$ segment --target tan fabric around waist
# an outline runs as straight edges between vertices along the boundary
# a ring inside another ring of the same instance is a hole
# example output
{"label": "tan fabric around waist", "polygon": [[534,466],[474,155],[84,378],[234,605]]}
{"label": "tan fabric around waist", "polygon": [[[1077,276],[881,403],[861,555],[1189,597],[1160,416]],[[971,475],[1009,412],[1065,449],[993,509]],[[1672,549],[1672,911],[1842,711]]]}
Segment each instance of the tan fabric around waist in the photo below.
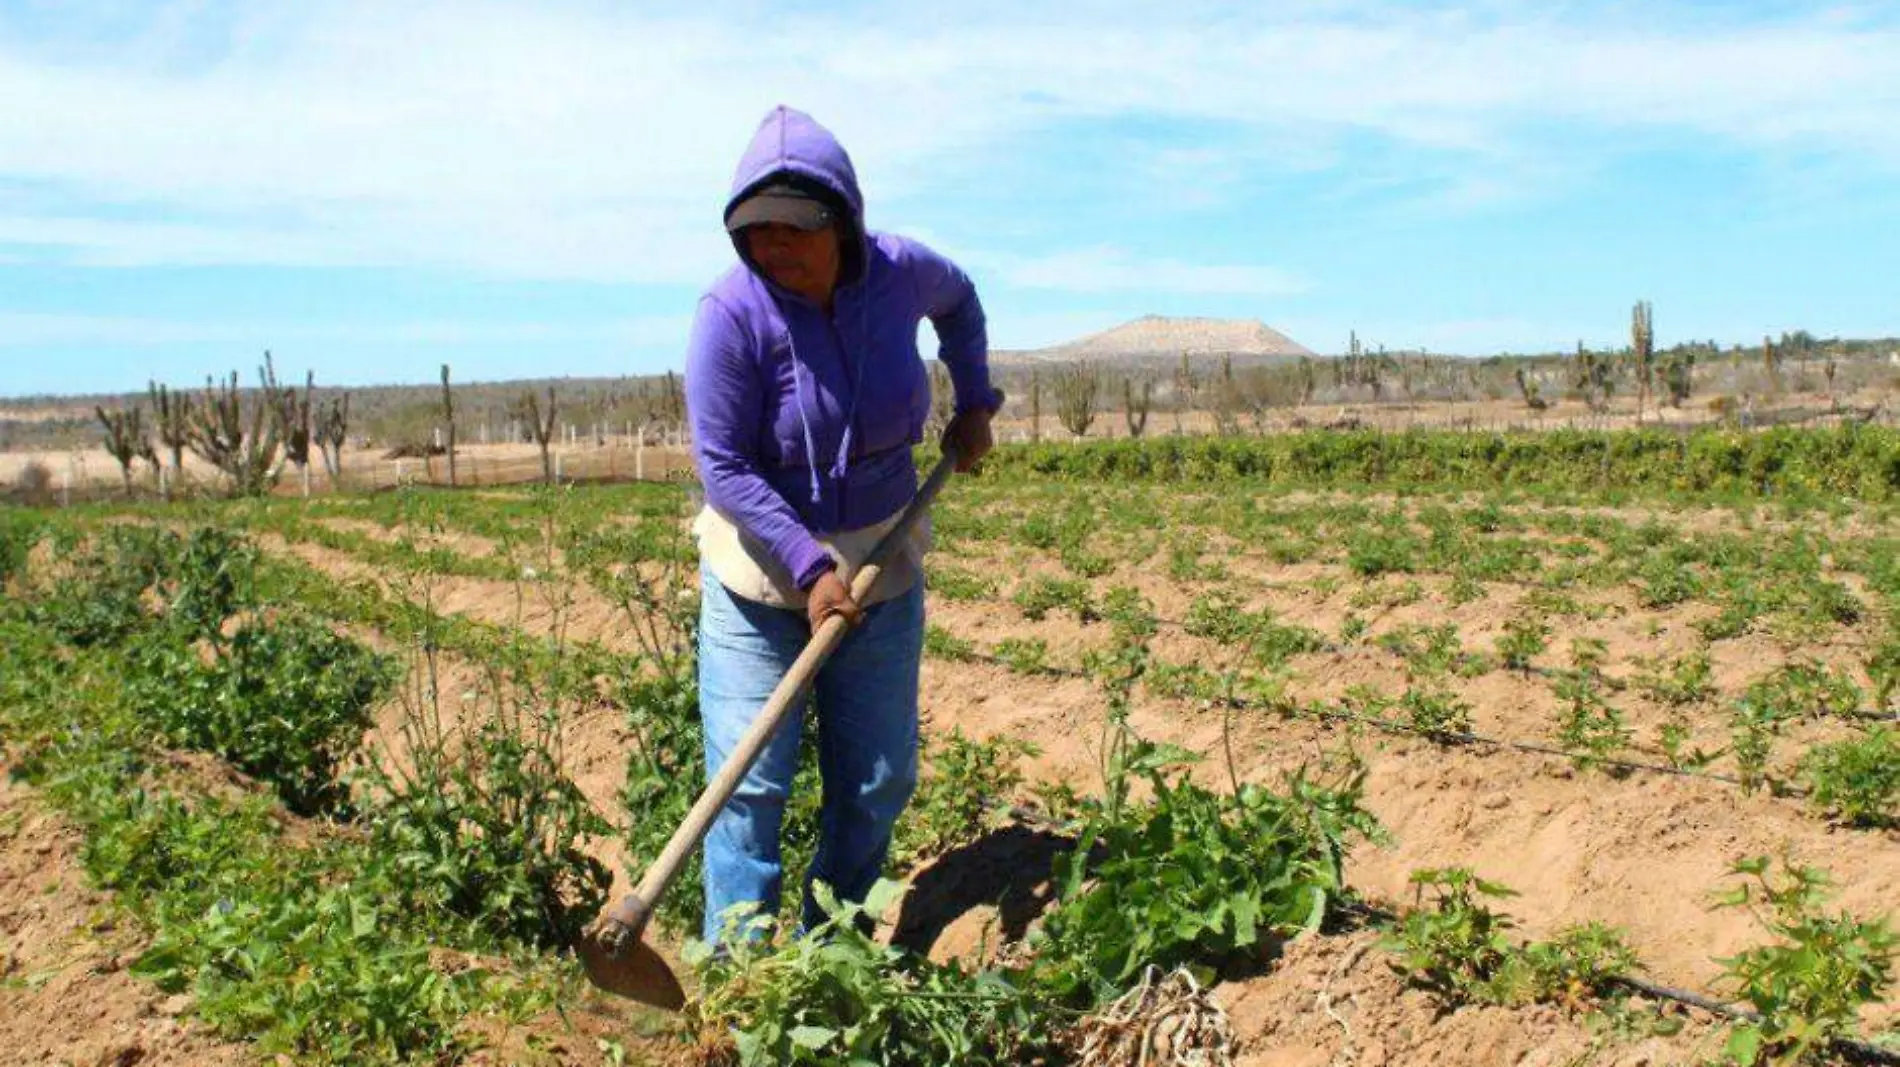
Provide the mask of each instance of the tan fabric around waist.
{"label": "tan fabric around waist", "polygon": [[[807,602],[806,594],[797,588],[790,573],[774,558],[763,543],[745,533],[712,506],[704,506],[692,524],[703,564],[728,590],[745,599],[773,606],[803,610]],[[866,602],[875,604],[907,592],[922,575],[922,559],[932,546],[928,515],[921,517],[902,546],[894,554]],[[896,525],[902,511],[883,522],[869,527],[814,536],[820,546],[838,561],[842,570],[853,570],[869,556],[883,535]]]}

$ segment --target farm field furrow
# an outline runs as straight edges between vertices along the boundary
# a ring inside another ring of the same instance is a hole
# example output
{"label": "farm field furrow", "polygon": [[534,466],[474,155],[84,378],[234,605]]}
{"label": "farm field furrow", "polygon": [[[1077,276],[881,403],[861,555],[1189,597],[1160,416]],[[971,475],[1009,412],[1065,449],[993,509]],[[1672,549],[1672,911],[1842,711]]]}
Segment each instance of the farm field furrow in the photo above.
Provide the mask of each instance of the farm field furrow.
{"label": "farm field furrow", "polygon": [[[1900,888],[1900,559],[1890,503],[1507,491],[1272,486],[1219,475],[1182,485],[1050,474],[1024,449],[983,477],[955,482],[936,513],[923,681],[926,775],[893,856],[904,929],[933,931],[926,965],[844,937],[860,980],[936,991],[908,1005],[957,1005],[1026,1034],[1046,1001],[1085,1019],[1141,979],[1130,952],[1194,966],[1232,1026],[1234,1063],[1655,1064],[1715,1061],[1730,1031],[1718,1019],[1614,992],[1616,972],[1734,1000],[1734,960],[1773,940],[1760,907],[1716,907],[1717,895],[1757,873],[1770,890],[1811,867],[1832,881],[1783,905],[1873,947]],[[315,1020],[261,1039],[298,1062],[697,1062],[758,1024],[757,984],[800,957],[743,955],[698,973],[708,996],[684,1030],[588,1000],[583,1022],[549,1022],[579,983],[558,949],[599,902],[624,890],[685,809],[701,774],[690,649],[697,579],[681,485],[193,503],[5,517],[9,681],[0,690],[8,758],[24,784],[6,795],[9,845],[50,806],[72,822],[56,852],[62,878],[89,878],[126,907],[124,956],[198,1022],[138,1023],[160,1058],[201,1038],[223,1055],[257,1006],[298,988],[266,958],[240,975],[213,964],[219,939],[312,923],[325,945],[313,967],[344,966],[370,929],[385,943],[370,1021]],[[1900,1031],[1900,993],[1875,981],[1827,1025],[1865,1038]],[[1488,908],[1511,917],[1486,969],[1431,940]],[[695,874],[669,897],[655,930],[671,954],[698,922]],[[789,877],[807,859],[817,783],[802,774],[787,823]],[[1247,879],[1277,862],[1323,890],[1310,938],[1300,900]],[[1099,835],[1089,879],[1067,881],[1050,826]],[[164,772],[180,750],[234,769],[230,788]],[[201,857],[205,884],[140,851],[142,840]],[[1041,852],[985,861],[982,850],[1033,841]],[[1401,916],[1377,931],[1345,899]],[[9,947],[11,970],[46,965]]]}

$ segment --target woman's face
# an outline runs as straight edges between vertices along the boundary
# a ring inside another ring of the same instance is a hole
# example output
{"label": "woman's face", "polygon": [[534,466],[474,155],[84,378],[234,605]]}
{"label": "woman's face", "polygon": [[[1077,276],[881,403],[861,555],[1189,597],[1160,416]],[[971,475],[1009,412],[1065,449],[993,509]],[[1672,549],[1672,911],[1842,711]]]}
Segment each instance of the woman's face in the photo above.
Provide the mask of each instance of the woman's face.
{"label": "woman's face", "polygon": [[812,232],[781,224],[768,223],[749,227],[742,231],[751,260],[775,283],[821,304],[828,303],[837,281],[840,268],[840,246],[836,228],[828,226]]}

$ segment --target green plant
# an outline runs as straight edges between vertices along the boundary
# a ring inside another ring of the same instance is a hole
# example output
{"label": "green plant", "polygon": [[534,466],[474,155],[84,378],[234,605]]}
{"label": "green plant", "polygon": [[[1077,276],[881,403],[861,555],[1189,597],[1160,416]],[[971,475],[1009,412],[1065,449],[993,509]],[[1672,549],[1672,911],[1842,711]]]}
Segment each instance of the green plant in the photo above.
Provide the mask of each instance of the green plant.
{"label": "green plant", "polygon": [[1031,621],[1041,621],[1052,608],[1068,608],[1080,622],[1085,623],[1098,619],[1099,615],[1093,603],[1087,582],[1081,579],[1061,579],[1042,577],[1028,580],[1017,588],[1012,600]]}
{"label": "green plant", "polygon": [[1665,553],[1657,553],[1645,557],[1636,570],[1638,600],[1644,606],[1650,608],[1664,608],[1696,599],[1704,593],[1703,583],[1686,562]]}
{"label": "green plant", "polygon": [[1151,603],[1135,587],[1117,586],[1110,589],[1104,597],[1101,606],[1101,615],[1122,632],[1132,637],[1148,638],[1158,632],[1158,623]]}
{"label": "green plant", "polygon": [[995,645],[992,653],[1006,668],[1015,673],[1029,675],[1044,673],[1048,669],[1047,658],[1048,649],[1047,642],[1041,639],[1004,638]]}
{"label": "green plant", "polygon": [[929,656],[957,662],[965,662],[977,658],[978,653],[974,642],[960,637],[934,624],[927,624],[924,639],[924,653]]}
{"label": "green plant", "polygon": [[242,770],[272,784],[290,809],[305,814],[330,809],[345,800],[336,770],[359,743],[375,705],[395,679],[391,661],[299,614],[248,618],[207,662],[189,647],[162,641],[130,648],[129,697],[173,743],[218,754]]}
{"label": "green plant", "polygon": [[1399,707],[1406,714],[1408,725],[1414,730],[1439,743],[1449,743],[1457,740],[1457,735],[1469,734],[1472,728],[1471,705],[1458,699],[1448,691],[1434,688],[1409,688],[1400,699]]}
{"label": "green plant", "polygon": [[1506,886],[1481,878],[1465,867],[1415,870],[1409,878],[1415,890],[1414,905],[1386,930],[1381,944],[1397,956],[1392,965],[1414,983],[1448,1002],[1517,1005],[1550,1001],[1574,1004],[1610,994],[1615,979],[1635,969],[1638,961],[1619,930],[1595,922],[1566,928],[1550,940],[1517,945],[1509,938],[1513,920],[1485,905],[1484,899],[1501,900],[1518,895]]}
{"label": "green plant", "polygon": [[1551,632],[1549,624],[1540,616],[1528,613],[1522,613],[1506,621],[1503,635],[1494,642],[1499,658],[1507,668],[1523,672],[1529,672],[1533,660],[1547,648]]}
{"label": "green plant", "polygon": [[[1377,822],[1360,806],[1365,770],[1354,761],[1326,781],[1314,780],[1304,768],[1287,777],[1283,793],[1236,781],[1232,794],[1220,795],[1192,782],[1181,770],[1196,757],[1184,750],[1143,740],[1125,725],[1130,694],[1149,664],[1145,647],[1133,642],[1119,645],[1101,679],[1109,701],[1103,748],[1104,795],[1089,808],[1079,840],[1088,844],[1058,861],[1056,906],[1046,917],[1036,940],[1042,985],[1064,1002],[1096,1003],[1110,998],[1142,969],[1253,956],[1264,938],[1315,931],[1344,891],[1343,863],[1351,836],[1383,838]],[[1137,782],[1146,785],[1147,799],[1137,803],[1133,790]]]}
{"label": "green plant", "polygon": [[[371,758],[360,773],[365,824],[379,861],[412,904],[467,920],[466,940],[547,947],[568,944],[604,902],[611,878],[606,866],[586,851],[586,840],[612,831],[563,770],[559,704],[543,705],[534,693],[512,693],[491,677],[487,695],[464,703],[456,730],[445,730],[433,683],[406,701],[401,732],[404,758],[386,751]],[[426,663],[427,678],[437,678],[434,662]]]}
{"label": "green plant", "polygon": [[1829,913],[1824,908],[1830,883],[1824,871],[1784,861],[1778,874],[1768,856],[1758,856],[1737,862],[1729,873],[1744,880],[1717,897],[1716,908],[1745,907],[1776,941],[1716,961],[1724,966],[1724,981],[1760,1015],[1758,1019],[1734,1025],[1724,1051],[1732,1063],[1748,1067],[1818,1063],[1832,1038],[1853,1034],[1861,1005],[1882,1001],[1891,987],[1898,940],[1884,919],[1863,920],[1847,912]]}
{"label": "green plant", "polygon": [[0,591],[4,590],[12,579],[25,576],[31,554],[44,532],[44,526],[37,516],[24,510],[8,509],[0,512]]}
{"label": "green plant", "polygon": [[52,583],[27,603],[31,619],[68,643],[83,648],[121,643],[155,623],[145,605],[145,595],[163,576],[176,552],[177,538],[171,533],[149,526],[113,525],[88,536],[56,536],[53,540]]}
{"label": "green plant", "polygon": [[993,579],[958,568],[946,565],[935,565],[928,570],[926,580],[929,589],[947,600],[958,602],[969,602],[980,601],[994,595],[996,591],[996,583]]}
{"label": "green plant", "polygon": [[1846,674],[1811,660],[1798,660],[1784,665],[1749,686],[1742,700],[1764,718],[1777,722],[1834,715],[1852,715],[1860,708],[1863,695],[1858,685]]}
{"label": "green plant", "polygon": [[1417,570],[1416,559],[1424,554],[1422,544],[1415,538],[1390,528],[1359,529],[1348,535],[1346,542],[1348,568],[1362,577],[1373,577],[1387,573],[1409,573]]}
{"label": "green plant", "polygon": [[1900,732],[1883,725],[1874,725],[1857,736],[1811,749],[1801,761],[1800,774],[1808,789],[1810,802],[1820,810],[1835,812],[1841,820],[1853,825],[1872,827],[1900,827]]}
{"label": "green plant", "polygon": [[1707,649],[1700,648],[1667,662],[1658,658],[1638,660],[1639,671],[1633,681],[1639,690],[1660,703],[1675,706],[1698,704],[1711,698],[1715,694],[1710,656]]}
{"label": "green plant", "polygon": [[[1601,766],[1631,743],[1633,734],[1621,712],[1603,697],[1604,681],[1599,669],[1605,654],[1602,641],[1578,638],[1572,641],[1572,668],[1557,679],[1553,688],[1564,704],[1559,723],[1559,740],[1579,769]],[[1611,773],[1626,773],[1626,769],[1613,767]]]}
{"label": "green plant", "polygon": [[1017,761],[1040,752],[1029,742],[1002,736],[975,742],[954,728],[948,737],[926,741],[923,759],[930,772],[922,776],[892,846],[892,863],[901,869],[970,841],[1009,822],[1007,803],[1023,786],[1024,780]]}
{"label": "green plant", "polygon": [[693,1006],[695,1020],[715,1045],[730,1047],[742,1067],[855,1064],[942,1064],[1001,1065],[1032,1062],[1051,1051],[1052,1030],[1035,995],[1004,972],[967,973],[955,966],[940,966],[874,940],[865,930],[894,904],[903,887],[883,881],[872,889],[863,907],[839,903],[828,887],[818,886],[818,899],[830,918],[810,935],[776,943],[760,938],[736,938],[724,956],[695,941],[686,956],[702,975],[702,993]]}
{"label": "green plant", "polygon": [[1349,612],[1341,622],[1341,642],[1347,644],[1355,643],[1366,634],[1369,628],[1369,623],[1362,617],[1355,613]]}
{"label": "green plant", "polygon": [[1886,638],[1868,654],[1864,665],[1875,689],[1874,700],[1874,711],[1897,710],[1895,698],[1900,694],[1900,621],[1891,624]]}
{"label": "green plant", "polygon": [[[1415,894],[1414,905],[1386,935],[1381,944],[1399,955],[1395,966],[1415,984],[1453,1002],[1490,999],[1488,985],[1512,954],[1512,946],[1506,934],[1513,922],[1480,902],[1483,898],[1504,899],[1518,894],[1503,884],[1485,880],[1467,868],[1413,870],[1409,878]],[[1429,908],[1425,906],[1428,891],[1432,896]]]}
{"label": "green plant", "polygon": [[1396,627],[1381,636],[1377,644],[1405,659],[1410,671],[1414,676],[1431,678],[1454,672],[1467,676],[1480,673],[1486,665],[1481,658],[1464,653],[1456,623],[1445,623],[1437,626],[1413,625]]}

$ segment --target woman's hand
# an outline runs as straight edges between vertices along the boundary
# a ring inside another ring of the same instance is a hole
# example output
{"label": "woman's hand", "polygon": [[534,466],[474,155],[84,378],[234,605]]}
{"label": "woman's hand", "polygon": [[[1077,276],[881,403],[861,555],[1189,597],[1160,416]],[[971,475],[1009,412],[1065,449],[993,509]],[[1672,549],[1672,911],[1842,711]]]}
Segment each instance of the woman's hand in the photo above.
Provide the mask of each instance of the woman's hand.
{"label": "woman's hand", "polygon": [[863,609],[852,597],[849,589],[839,576],[835,569],[822,574],[808,592],[808,619],[814,632],[833,614],[843,617],[848,625],[855,626],[863,619]]}
{"label": "woman's hand", "polygon": [[946,427],[942,438],[944,446],[955,450],[957,457],[956,472],[969,473],[993,447],[991,423],[993,413],[986,408],[971,408],[955,416]]}

